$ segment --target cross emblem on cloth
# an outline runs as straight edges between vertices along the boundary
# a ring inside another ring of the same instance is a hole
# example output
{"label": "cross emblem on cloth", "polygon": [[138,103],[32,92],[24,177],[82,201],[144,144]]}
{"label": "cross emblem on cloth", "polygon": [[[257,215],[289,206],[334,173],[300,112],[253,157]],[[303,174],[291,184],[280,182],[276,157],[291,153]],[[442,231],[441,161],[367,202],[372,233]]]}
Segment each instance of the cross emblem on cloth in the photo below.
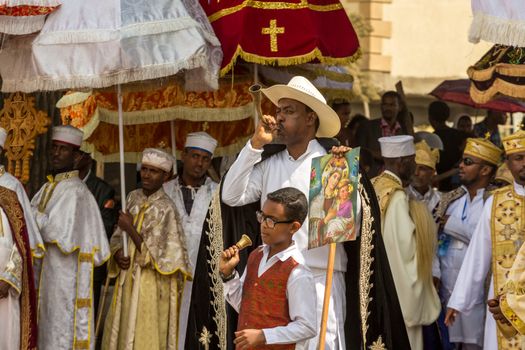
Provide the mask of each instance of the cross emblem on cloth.
{"label": "cross emblem on cloth", "polygon": [[285,28],[283,27],[277,27],[277,20],[275,19],[271,19],[269,25],[269,27],[262,28],[261,33],[263,34],[270,35],[270,48],[271,52],[278,52],[277,34],[284,34],[285,32]]}

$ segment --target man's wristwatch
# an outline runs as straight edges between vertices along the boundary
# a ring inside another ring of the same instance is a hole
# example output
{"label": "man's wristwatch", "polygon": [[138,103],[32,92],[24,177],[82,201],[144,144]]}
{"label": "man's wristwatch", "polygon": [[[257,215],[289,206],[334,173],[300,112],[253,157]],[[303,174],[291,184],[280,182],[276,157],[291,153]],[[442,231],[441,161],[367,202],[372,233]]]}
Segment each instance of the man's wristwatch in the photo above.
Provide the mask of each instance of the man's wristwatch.
{"label": "man's wristwatch", "polygon": [[225,276],[222,272],[219,272],[219,274],[223,282],[224,283],[225,283],[234,279],[235,277],[235,269],[229,276]]}

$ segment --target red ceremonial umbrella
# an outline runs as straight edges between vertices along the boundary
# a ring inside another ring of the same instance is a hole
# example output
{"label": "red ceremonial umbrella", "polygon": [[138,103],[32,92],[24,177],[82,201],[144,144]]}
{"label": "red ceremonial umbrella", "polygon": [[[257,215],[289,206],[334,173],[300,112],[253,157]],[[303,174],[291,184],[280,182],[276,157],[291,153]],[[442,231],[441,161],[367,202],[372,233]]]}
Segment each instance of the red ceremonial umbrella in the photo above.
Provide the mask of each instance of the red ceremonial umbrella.
{"label": "red ceremonial umbrella", "polygon": [[512,113],[517,112],[525,112],[525,103],[509,97],[498,96],[486,103],[480,104],[473,101],[470,95],[470,80],[466,79],[461,79],[457,80],[448,80],[444,81],[429,94],[432,95],[443,101],[452,102],[473,107],[473,108],[491,110],[503,112],[508,112]]}
{"label": "red ceremonial umbrella", "polygon": [[224,53],[221,68],[221,77],[230,71],[239,57],[248,62],[266,65],[288,66],[311,62],[318,62],[333,65],[344,65],[356,60],[360,55],[358,38],[344,9],[339,0],[305,0],[294,2],[278,2],[274,0],[247,1],[241,0],[217,1],[199,0],[220,42]]}

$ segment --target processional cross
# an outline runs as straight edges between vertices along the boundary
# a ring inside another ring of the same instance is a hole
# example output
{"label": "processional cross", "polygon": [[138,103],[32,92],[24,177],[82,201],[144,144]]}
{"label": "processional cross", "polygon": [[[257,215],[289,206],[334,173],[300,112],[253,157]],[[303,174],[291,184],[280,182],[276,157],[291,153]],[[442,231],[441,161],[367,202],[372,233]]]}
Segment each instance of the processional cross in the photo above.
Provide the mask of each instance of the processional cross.
{"label": "processional cross", "polygon": [[277,34],[284,34],[285,32],[285,27],[277,27],[277,20],[275,19],[271,19],[269,25],[269,27],[262,28],[261,33],[266,35],[270,35],[270,48],[271,52],[277,52],[278,50]]}

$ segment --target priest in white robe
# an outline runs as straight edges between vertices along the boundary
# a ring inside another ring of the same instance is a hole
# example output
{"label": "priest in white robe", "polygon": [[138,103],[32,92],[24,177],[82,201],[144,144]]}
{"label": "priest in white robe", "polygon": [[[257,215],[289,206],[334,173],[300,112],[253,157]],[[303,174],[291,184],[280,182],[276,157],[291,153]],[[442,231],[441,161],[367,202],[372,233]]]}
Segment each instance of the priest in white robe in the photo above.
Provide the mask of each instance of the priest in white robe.
{"label": "priest in white robe", "polygon": [[[217,141],[205,132],[195,132],[187,135],[182,156],[183,167],[182,173],[163,185],[164,190],[174,203],[180,218],[188,254],[191,276],[195,272],[204,221],[213,195],[216,190],[218,184],[206,175],[211,163],[215,149],[217,145]],[[188,316],[191,301],[192,281],[188,280],[185,285],[181,304],[179,338],[179,343],[183,348],[186,335]]]}
{"label": "priest in white robe", "polygon": [[381,153],[385,163],[385,171],[372,180],[378,199],[381,211],[381,225],[386,250],[412,350],[423,350],[423,333],[422,326],[431,324],[438,318],[440,311],[440,302],[432,281],[432,263],[435,251],[436,237],[436,228],[431,216],[425,204],[413,200],[409,202],[408,198],[403,189],[410,181],[415,168],[415,150],[412,136],[401,135],[380,138]]}
{"label": "priest in white robe", "polygon": [[[31,208],[31,204],[24,188],[18,179],[8,172],[3,165],[0,165],[0,185],[16,192],[19,202],[22,207],[29,237],[30,242],[33,255],[33,257],[39,259],[43,258],[45,247],[42,239]],[[4,154],[4,149],[8,134],[6,130],[0,127],[0,153]],[[39,277],[37,272],[35,277]]]}
{"label": "priest in white robe", "polygon": [[32,205],[41,234],[46,246],[46,254],[43,260],[39,291],[39,350],[94,349],[95,345],[94,328],[94,316],[92,294],[93,268],[102,264],[110,257],[109,245],[97,203],[87,187],[78,176],[78,171],[74,171],[75,164],[80,158],[79,150],[83,136],[82,131],[70,126],[60,126],[53,129],[53,143],[50,155],[53,174],[32,200]]}
{"label": "priest in white robe", "polygon": [[[513,184],[494,191],[492,196],[487,199],[468,248],[452,294],[448,303],[448,308],[445,321],[448,325],[455,323],[458,313],[469,314],[478,304],[488,302],[479,291],[485,289],[485,282],[490,271],[492,273],[488,295],[488,299],[495,299],[497,304],[499,299],[508,289],[508,280],[512,266],[525,238],[523,207],[525,209],[525,132],[521,130],[502,139],[506,157],[506,163],[514,178]],[[483,348],[489,350],[523,349],[525,338],[516,333],[513,327],[504,322],[496,322],[494,318],[489,316],[485,322]],[[501,306],[504,307],[505,303],[501,301]]]}

